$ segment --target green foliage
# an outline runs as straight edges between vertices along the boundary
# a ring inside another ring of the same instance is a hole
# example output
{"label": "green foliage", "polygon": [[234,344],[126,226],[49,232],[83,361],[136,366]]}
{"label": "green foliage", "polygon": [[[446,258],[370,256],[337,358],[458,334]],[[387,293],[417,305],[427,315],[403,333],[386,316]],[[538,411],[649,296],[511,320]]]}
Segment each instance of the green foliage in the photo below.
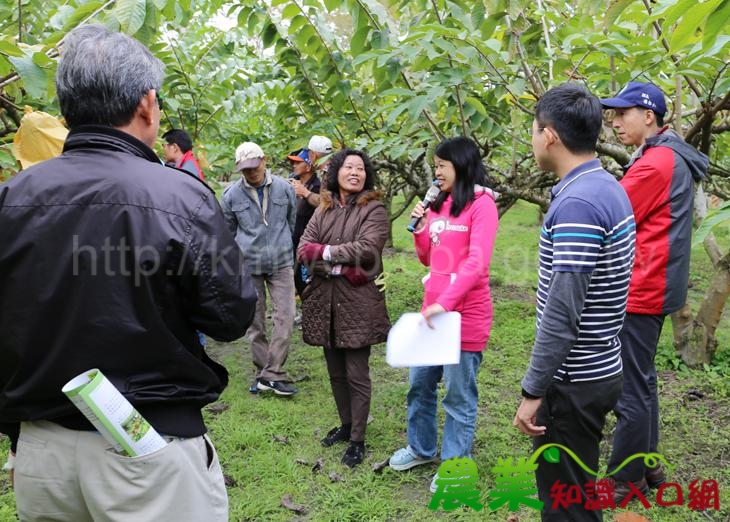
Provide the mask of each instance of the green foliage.
{"label": "green foliage", "polygon": [[718,208],[710,211],[697,230],[693,241],[693,245],[697,245],[702,243],[710,232],[716,227],[723,224],[730,224],[730,201],[727,201]]}

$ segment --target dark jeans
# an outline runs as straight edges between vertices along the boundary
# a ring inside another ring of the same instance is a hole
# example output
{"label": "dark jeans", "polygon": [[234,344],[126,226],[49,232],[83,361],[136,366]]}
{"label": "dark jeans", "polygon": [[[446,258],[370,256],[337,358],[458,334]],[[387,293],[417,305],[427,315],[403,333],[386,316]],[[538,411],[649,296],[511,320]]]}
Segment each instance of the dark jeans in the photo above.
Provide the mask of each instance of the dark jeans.
{"label": "dark jeans", "polygon": [[[657,452],[659,422],[656,368],[654,362],[658,342],[664,320],[664,315],[627,314],[619,336],[622,346],[623,371],[624,377],[623,392],[614,410],[617,417],[617,423],[613,443],[613,450],[608,467],[609,472],[617,468],[627,458],[638,453]],[[617,480],[636,483],[645,477],[646,469],[643,459],[635,459],[614,475]]]}
{"label": "dark jeans", "polygon": [[[601,381],[591,382],[563,382],[555,381],[548,389],[537,414],[537,426],[546,426],[546,434],[533,438],[533,446],[535,450],[544,444],[555,443],[560,444],[572,450],[588,468],[598,472],[599,456],[599,446],[606,417],[616,404],[622,389],[622,375]],[[544,451],[537,460],[538,466],[536,474],[539,499],[545,503],[542,510],[542,520],[552,522],[603,521],[602,510],[589,511],[583,507],[587,497],[585,484],[597,478],[584,471],[565,451],[560,451],[560,463],[551,463],[546,460]],[[570,486],[577,485],[581,492],[582,503],[569,504],[567,509],[558,504],[557,509],[552,509],[553,500],[550,496],[550,489],[559,481],[567,486],[564,491]]]}
{"label": "dark jeans", "polygon": [[332,390],[340,419],[342,424],[351,424],[351,441],[364,441],[371,400],[371,381],[369,373],[369,366],[370,346],[361,348],[356,349],[346,348],[324,348],[324,352]]}

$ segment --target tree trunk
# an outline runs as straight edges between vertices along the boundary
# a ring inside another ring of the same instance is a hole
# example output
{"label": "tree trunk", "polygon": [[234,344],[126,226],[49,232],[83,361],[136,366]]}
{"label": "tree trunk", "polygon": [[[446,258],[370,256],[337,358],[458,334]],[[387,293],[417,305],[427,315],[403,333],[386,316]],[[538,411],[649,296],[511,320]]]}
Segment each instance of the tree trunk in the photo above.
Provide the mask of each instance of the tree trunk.
{"label": "tree trunk", "polygon": [[386,211],[391,218],[388,222],[389,231],[388,232],[388,236],[385,244],[385,248],[393,248],[393,222],[394,220],[391,215],[392,205],[392,196],[389,192],[385,192],[383,198],[383,203],[386,209]]}
{"label": "tree trunk", "polygon": [[730,295],[730,251],[716,264],[713,277],[697,316],[693,320],[689,304],[672,316],[675,341],[675,346],[682,360],[690,367],[696,367],[706,364],[710,364],[718,346],[718,342],[715,336],[716,329],[721,319],[725,305]]}

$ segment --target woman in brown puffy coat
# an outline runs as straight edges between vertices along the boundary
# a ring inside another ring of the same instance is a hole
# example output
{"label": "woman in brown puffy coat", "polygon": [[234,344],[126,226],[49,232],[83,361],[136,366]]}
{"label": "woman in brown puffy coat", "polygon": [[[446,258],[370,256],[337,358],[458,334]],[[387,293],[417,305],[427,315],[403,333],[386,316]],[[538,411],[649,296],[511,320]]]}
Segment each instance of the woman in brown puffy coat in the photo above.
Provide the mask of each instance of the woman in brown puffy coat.
{"label": "woman in brown puffy coat", "polygon": [[342,426],[332,429],[322,441],[323,446],[330,446],[337,442],[351,441],[341,461],[352,468],[362,462],[365,450],[364,439],[371,398],[371,382],[369,372],[369,360],[371,345],[385,341],[390,325],[383,294],[373,281],[382,271],[382,251],[388,235],[389,226],[387,213],[378,193],[374,191],[375,170],[368,156],[362,151],[343,149],[332,158],[327,175],[327,192],[323,191],[322,200],[301,238],[297,253],[299,261],[308,265],[313,276],[302,295],[302,323],[304,342],[323,347],[332,389]]}

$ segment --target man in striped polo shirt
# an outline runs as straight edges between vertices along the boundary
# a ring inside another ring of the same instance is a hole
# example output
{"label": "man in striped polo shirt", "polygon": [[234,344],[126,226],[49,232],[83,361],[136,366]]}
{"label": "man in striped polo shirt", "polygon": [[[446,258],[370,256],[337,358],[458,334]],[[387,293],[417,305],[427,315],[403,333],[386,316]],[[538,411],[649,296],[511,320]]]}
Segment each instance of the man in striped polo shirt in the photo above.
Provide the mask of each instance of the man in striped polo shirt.
{"label": "man in striped polo shirt", "polygon": [[[588,468],[598,469],[599,445],[606,416],[616,404],[622,389],[621,347],[618,336],[623,323],[634,256],[635,232],[633,212],[628,197],[618,182],[601,167],[594,148],[603,123],[600,101],[579,84],[566,83],[547,91],[538,102],[532,132],[533,152],[540,168],[555,173],[561,180],[552,190],[552,201],[540,237],[540,261],[537,297],[537,334],[529,367],[522,381],[523,398],[513,424],[524,433],[532,436],[535,449],[547,443],[562,444],[573,451]],[[567,454],[557,463],[550,463],[540,456],[536,473],[539,496],[544,503],[541,520],[602,520],[601,510],[584,510],[587,498],[585,485],[595,477],[587,473]],[[553,509],[550,491],[558,483],[578,486],[583,496],[580,502]]]}

